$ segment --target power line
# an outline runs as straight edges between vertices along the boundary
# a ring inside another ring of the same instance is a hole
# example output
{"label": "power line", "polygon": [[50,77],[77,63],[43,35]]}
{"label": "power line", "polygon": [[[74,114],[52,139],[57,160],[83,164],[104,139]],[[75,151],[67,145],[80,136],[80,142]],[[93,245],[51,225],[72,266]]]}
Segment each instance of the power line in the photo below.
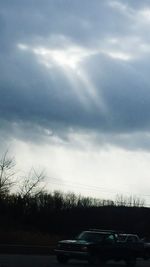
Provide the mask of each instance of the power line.
{"label": "power line", "polygon": [[[90,190],[91,192],[91,188],[94,187],[93,191],[98,191],[99,193],[99,191],[107,193],[112,193],[118,195],[119,195],[119,192],[116,192],[118,193],[112,191],[106,190],[108,191],[105,191],[101,189],[105,187],[98,187],[90,185],[85,185],[80,183],[72,182],[68,180],[63,180],[63,182],[62,181],[61,179],[57,178],[50,178],[55,181],[48,181],[48,183],[59,185],[67,187],[73,186],[77,188],[79,188],[79,186],[83,186],[79,189],[83,189]],[[150,195],[138,194],[130,194],[129,198],[131,196],[138,196],[136,197],[141,196],[139,197],[143,196],[147,196],[150,197]],[[130,207],[130,203],[129,205],[123,202],[121,202],[117,201],[118,206],[119,205],[123,205],[129,207]],[[150,203],[148,203],[142,206],[138,206],[140,207],[144,207],[148,208],[150,207]],[[122,196],[125,192],[124,193],[120,192],[120,193]],[[115,200],[111,200],[114,201],[115,203]],[[133,207],[132,204],[131,207]],[[64,182],[66,183],[62,183]],[[98,198],[97,196],[96,198]],[[129,195],[129,192],[128,193]]]}
{"label": "power line", "polygon": [[[91,189],[96,192],[102,192],[114,194],[129,194],[129,192],[116,192],[116,190],[109,190],[104,187],[97,186],[91,185],[86,185],[82,183],[79,183],[71,181],[64,179],[62,180],[58,178],[54,178],[50,177],[50,181],[47,182],[50,183],[59,185],[64,186],[65,186],[69,187],[67,186],[72,186],[82,189],[90,190],[91,192]],[[150,197],[150,194],[144,194],[130,193],[130,195],[134,195],[142,197]]]}

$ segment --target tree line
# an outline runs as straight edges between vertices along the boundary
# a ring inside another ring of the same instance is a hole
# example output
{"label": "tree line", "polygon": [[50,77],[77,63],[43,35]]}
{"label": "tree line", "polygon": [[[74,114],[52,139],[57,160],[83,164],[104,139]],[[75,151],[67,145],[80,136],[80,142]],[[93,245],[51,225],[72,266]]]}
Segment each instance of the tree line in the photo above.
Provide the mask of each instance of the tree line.
{"label": "tree line", "polygon": [[[38,173],[35,169],[31,169],[27,175],[21,179],[21,183],[18,181],[15,169],[15,159],[9,156],[7,151],[0,159],[0,225],[1,229],[12,230],[14,229],[46,232],[60,234],[72,234],[77,233],[81,230],[90,228],[115,229],[136,232],[149,236],[150,236],[150,231],[149,227],[150,219],[150,209],[144,207],[145,201],[135,196],[126,197],[121,195],[117,195],[115,201],[86,197],[72,193],[65,193],[57,191],[51,192],[46,191],[46,187],[44,183],[45,176],[43,171]],[[16,184],[20,184],[15,191],[11,191]]]}

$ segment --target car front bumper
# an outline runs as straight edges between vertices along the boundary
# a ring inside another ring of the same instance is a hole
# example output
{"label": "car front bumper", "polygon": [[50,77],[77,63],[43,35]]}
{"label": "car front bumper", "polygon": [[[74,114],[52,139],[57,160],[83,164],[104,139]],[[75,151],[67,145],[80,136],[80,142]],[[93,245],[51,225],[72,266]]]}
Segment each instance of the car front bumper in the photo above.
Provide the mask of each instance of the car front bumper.
{"label": "car front bumper", "polygon": [[71,251],[56,249],[55,252],[56,256],[60,255],[65,256],[69,258],[76,259],[87,260],[89,256],[89,253],[88,252],[76,251]]}

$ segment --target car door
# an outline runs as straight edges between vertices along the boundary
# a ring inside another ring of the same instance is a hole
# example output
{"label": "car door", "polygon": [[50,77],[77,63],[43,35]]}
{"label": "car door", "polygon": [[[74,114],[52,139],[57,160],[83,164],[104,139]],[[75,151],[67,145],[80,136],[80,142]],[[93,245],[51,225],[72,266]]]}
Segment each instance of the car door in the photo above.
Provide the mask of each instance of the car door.
{"label": "car door", "polygon": [[117,251],[116,250],[116,239],[114,235],[115,234],[110,234],[106,236],[103,243],[103,249],[104,257],[107,259],[114,259],[116,256]]}

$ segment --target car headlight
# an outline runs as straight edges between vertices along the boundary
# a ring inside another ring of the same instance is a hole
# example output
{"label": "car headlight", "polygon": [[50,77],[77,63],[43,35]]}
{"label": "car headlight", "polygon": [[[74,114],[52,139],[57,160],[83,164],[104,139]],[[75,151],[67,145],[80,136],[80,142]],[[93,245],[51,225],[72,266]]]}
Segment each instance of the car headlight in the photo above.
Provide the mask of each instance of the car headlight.
{"label": "car headlight", "polygon": [[81,249],[82,251],[87,252],[88,248],[87,246],[83,246]]}

